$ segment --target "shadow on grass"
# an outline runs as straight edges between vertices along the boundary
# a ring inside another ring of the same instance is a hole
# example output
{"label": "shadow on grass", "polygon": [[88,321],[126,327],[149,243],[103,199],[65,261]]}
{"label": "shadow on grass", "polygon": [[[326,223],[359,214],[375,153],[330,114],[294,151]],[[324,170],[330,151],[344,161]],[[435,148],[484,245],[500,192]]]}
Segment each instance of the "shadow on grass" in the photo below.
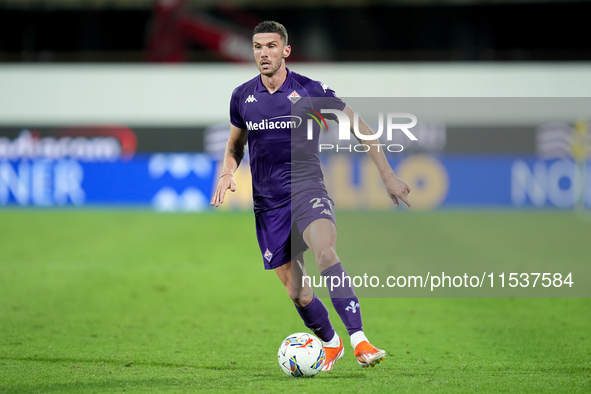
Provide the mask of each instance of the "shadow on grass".
{"label": "shadow on grass", "polygon": [[0,360],[24,361],[33,362],[38,362],[58,364],[63,363],[72,363],[76,364],[80,363],[101,364],[107,364],[117,366],[129,367],[138,366],[166,367],[175,368],[185,368],[187,367],[199,369],[212,369],[216,370],[231,369],[238,369],[238,366],[234,363],[230,361],[225,364],[213,365],[200,365],[188,363],[176,363],[153,361],[146,361],[124,360],[100,358],[86,358],[60,357],[14,356],[0,356]]}
{"label": "shadow on grass", "polygon": [[[339,381],[339,385],[357,384],[369,377],[366,372],[336,371],[324,372],[310,379],[294,379],[284,374],[280,370],[261,368],[257,365],[251,366],[229,360],[220,361],[216,364],[208,363],[179,363],[159,361],[136,361],[120,359],[68,357],[20,356],[0,356],[0,361],[32,363],[42,368],[52,365],[67,367],[68,371],[74,366],[83,367],[87,373],[79,375],[66,372],[52,381],[14,381],[10,384],[0,383],[0,392],[67,392],[146,391],[179,390],[183,391],[206,390],[269,390],[274,391],[279,387],[295,390],[301,389],[307,391],[322,382],[322,387],[332,381]],[[97,367],[108,367],[104,374],[94,376]],[[109,370],[113,368],[113,375]]]}
{"label": "shadow on grass", "polygon": [[174,388],[187,390],[212,389],[211,383],[203,384],[199,380],[190,381],[172,378],[155,378],[134,379],[126,378],[113,378],[106,381],[92,382],[68,382],[44,384],[46,383],[6,387],[0,386],[0,392],[102,392],[114,390],[121,391],[131,390],[134,391],[156,392],[167,389],[169,390]]}

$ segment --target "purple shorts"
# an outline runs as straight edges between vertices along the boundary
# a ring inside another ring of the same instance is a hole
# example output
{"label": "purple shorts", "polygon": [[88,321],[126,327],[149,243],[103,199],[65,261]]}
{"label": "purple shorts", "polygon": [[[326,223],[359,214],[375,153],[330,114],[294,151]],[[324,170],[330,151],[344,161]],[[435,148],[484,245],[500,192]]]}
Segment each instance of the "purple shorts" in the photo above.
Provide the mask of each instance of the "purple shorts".
{"label": "purple shorts", "polygon": [[320,219],[330,219],[336,226],[333,202],[327,194],[317,196],[309,195],[305,198],[296,199],[286,206],[261,212],[255,212],[256,232],[259,245],[263,258],[264,265],[267,270],[274,269],[290,261],[294,257],[308,249],[303,239],[303,232],[314,221]]}

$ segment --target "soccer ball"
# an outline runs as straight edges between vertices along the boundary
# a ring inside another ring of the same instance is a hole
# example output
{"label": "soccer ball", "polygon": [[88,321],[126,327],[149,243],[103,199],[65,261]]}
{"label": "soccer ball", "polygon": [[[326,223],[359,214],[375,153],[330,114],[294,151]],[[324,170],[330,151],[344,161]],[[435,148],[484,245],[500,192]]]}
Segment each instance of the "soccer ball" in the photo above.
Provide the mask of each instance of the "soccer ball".
{"label": "soccer ball", "polygon": [[318,338],[311,334],[307,333],[294,333],[285,338],[280,347],[278,353],[278,362],[283,371],[288,375],[295,377],[311,377],[317,374],[321,370],[324,365],[325,359],[325,352],[323,344]]}

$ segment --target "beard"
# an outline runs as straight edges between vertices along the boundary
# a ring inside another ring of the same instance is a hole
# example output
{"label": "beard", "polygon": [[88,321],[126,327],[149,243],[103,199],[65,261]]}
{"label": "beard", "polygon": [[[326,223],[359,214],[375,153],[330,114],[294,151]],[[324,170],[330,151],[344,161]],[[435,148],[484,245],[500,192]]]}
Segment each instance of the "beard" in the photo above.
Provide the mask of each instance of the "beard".
{"label": "beard", "polygon": [[264,65],[260,63],[258,64],[258,68],[261,74],[265,76],[270,77],[274,75],[281,67],[283,63],[283,58],[279,61],[275,62],[269,61],[269,63]]}

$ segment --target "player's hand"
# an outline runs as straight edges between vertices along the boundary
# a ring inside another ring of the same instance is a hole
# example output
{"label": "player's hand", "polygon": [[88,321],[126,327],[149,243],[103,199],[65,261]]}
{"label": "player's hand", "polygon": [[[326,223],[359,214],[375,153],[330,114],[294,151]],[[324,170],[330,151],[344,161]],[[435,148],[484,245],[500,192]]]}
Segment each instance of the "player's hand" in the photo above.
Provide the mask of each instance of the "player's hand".
{"label": "player's hand", "polygon": [[224,202],[224,198],[226,193],[228,189],[233,192],[237,191],[236,190],[236,184],[233,175],[229,174],[220,177],[217,187],[212,197],[210,204],[212,206],[218,207],[222,203]]}
{"label": "player's hand", "polygon": [[411,190],[407,183],[392,173],[384,179],[384,184],[386,188],[387,193],[394,203],[395,207],[399,207],[399,201],[402,201],[407,207],[411,208],[411,203],[408,198],[408,194],[409,194]]}

